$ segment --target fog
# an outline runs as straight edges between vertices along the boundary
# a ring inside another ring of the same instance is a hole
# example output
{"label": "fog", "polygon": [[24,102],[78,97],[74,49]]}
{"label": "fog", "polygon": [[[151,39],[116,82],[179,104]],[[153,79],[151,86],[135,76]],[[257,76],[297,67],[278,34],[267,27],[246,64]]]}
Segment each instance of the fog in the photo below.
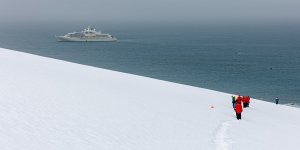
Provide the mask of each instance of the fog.
{"label": "fog", "polygon": [[147,24],[172,23],[176,24],[211,23],[249,23],[254,22],[258,23],[271,22],[297,22],[300,18],[300,0],[0,0],[0,21],[3,23],[47,23],[80,23],[84,24],[88,23],[122,24]]}

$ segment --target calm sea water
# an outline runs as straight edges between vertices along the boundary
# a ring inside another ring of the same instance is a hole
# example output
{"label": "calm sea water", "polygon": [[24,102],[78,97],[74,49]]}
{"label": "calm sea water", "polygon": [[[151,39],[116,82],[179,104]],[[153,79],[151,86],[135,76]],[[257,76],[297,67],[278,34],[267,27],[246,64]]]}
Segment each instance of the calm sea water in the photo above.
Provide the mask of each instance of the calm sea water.
{"label": "calm sea water", "polygon": [[281,103],[289,103],[300,104],[300,26],[296,27],[284,26],[271,28],[267,26],[245,27],[190,27],[179,27],[169,28],[156,26],[156,28],[125,28],[119,27],[103,29],[104,31],[112,34],[118,38],[119,42],[105,43],[98,42],[94,43],[78,42],[79,43],[62,42],[56,42],[55,35],[61,35],[69,32],[81,30],[81,28],[51,27],[29,28],[10,28],[6,27],[0,29],[0,47],[7,48],[53,58],[69,61],[77,63],[150,77],[189,85],[211,89],[226,92],[250,96],[268,101],[274,101],[274,97],[279,97]]}

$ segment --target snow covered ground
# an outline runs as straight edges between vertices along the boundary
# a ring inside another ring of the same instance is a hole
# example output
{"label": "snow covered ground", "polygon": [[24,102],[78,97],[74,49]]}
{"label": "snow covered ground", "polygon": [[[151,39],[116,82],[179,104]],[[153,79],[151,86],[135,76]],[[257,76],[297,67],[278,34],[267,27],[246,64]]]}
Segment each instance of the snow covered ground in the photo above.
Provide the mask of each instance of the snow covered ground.
{"label": "snow covered ground", "polygon": [[92,67],[67,62],[14,51],[0,48],[0,150],[7,150],[283,150],[299,150],[300,130],[300,109],[283,105],[278,105],[258,100],[252,100],[248,109],[244,109],[242,120],[237,121],[232,107],[230,94],[194,87],[144,77]]}

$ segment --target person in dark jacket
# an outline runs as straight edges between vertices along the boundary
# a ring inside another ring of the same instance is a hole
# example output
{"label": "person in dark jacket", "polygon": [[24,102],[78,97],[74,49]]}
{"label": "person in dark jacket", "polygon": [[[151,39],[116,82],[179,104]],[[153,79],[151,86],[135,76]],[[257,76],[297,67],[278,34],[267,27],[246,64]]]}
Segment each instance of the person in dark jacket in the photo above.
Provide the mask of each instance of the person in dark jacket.
{"label": "person in dark jacket", "polygon": [[275,100],[276,104],[280,103],[279,102],[279,98],[277,96]]}
{"label": "person in dark jacket", "polygon": [[241,114],[243,110],[241,103],[238,103],[237,101],[235,109],[237,119],[240,120],[241,120]]}
{"label": "person in dark jacket", "polygon": [[236,100],[235,96],[232,96],[232,100],[233,108],[235,108]]}

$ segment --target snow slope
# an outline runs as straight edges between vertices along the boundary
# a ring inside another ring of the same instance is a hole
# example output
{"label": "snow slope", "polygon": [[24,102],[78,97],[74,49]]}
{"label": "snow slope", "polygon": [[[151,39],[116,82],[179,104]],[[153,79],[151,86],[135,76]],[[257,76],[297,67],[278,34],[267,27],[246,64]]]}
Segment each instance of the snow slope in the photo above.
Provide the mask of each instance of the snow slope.
{"label": "snow slope", "polygon": [[231,106],[231,95],[225,93],[163,81],[129,74],[76,64],[14,51],[0,48],[0,150],[185,150],[252,150],[256,149],[261,150],[269,149],[276,150],[287,150],[298,149],[300,136],[300,109],[282,105],[278,105],[258,100],[253,100],[248,109],[244,109],[241,122],[235,119],[235,114]]}

